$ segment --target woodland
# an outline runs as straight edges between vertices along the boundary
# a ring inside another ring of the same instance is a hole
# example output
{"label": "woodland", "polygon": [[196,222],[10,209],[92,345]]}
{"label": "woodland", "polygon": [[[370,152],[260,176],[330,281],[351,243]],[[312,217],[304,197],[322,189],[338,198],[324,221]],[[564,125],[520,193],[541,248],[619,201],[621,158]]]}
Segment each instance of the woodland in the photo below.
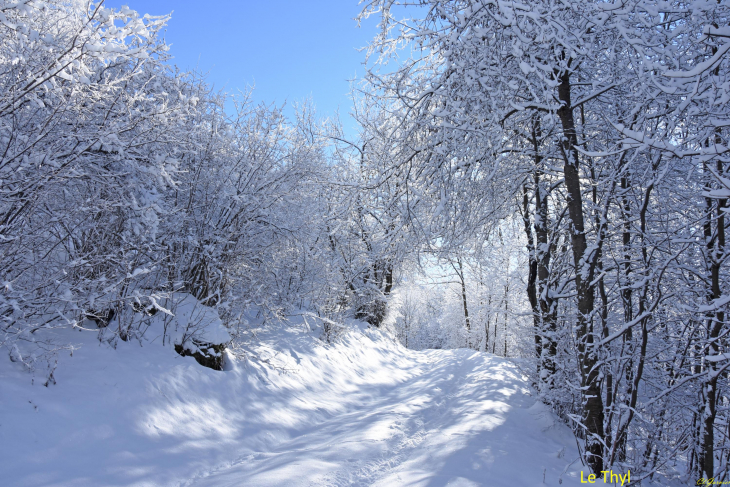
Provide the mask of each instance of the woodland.
{"label": "woodland", "polygon": [[514,359],[528,377],[537,398],[572,430],[583,464],[592,472],[631,470],[632,481],[662,479],[730,481],[730,300],[726,217],[730,202],[730,1],[719,0],[362,0],[359,20],[377,18],[378,34],[362,54],[369,71],[353,83],[350,112],[359,127],[353,139],[338,119],[318,116],[314,101],[301,102],[288,117],[283,106],[253,102],[252,92],[232,94],[213,90],[201,74],[176,68],[161,33],[170,16],[152,16],[84,0],[0,0],[0,336],[1,360],[16,363],[53,388],[59,355],[74,351],[62,330],[93,330],[103,347],[141,340],[154,317],[167,323],[188,298],[215,312],[231,337],[224,343],[205,337],[206,323],[191,321],[171,340],[179,354],[195,356],[201,364],[220,369],[223,350],[252,339],[244,324],[251,309],[271,322],[305,312],[325,322],[323,341],[337,340],[338,322],[351,317],[388,332],[404,347],[415,350],[464,348]]}

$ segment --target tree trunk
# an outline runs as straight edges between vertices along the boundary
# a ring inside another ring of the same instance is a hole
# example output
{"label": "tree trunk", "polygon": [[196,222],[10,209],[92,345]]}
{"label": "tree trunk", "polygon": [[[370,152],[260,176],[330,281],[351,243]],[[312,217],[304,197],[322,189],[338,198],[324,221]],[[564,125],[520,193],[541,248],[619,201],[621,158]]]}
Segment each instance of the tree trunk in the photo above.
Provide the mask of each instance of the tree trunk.
{"label": "tree trunk", "polygon": [[535,190],[535,227],[536,239],[537,289],[538,293],[539,317],[542,343],[541,360],[543,384],[550,390],[553,386],[552,379],[556,370],[557,340],[557,306],[550,292],[550,263],[554,247],[549,243],[548,192],[541,178],[542,173],[540,169],[542,157],[539,153],[539,145],[542,134],[539,120],[536,116],[532,128],[532,139],[535,161],[535,170],[533,176]]}
{"label": "tree trunk", "polygon": [[577,138],[571,102],[571,94],[570,71],[560,74],[558,92],[561,107],[557,112],[562,124],[563,136],[561,145],[564,162],[564,171],[571,239],[575,270],[575,283],[577,294],[578,313],[576,331],[579,364],[581,371],[581,384],[583,391],[583,406],[582,419],[587,431],[586,440],[586,461],[593,472],[598,476],[603,469],[603,453],[602,442],[604,438],[603,423],[604,419],[603,402],[598,378],[599,372],[595,366],[596,356],[593,347],[593,335],[589,333],[589,325],[594,309],[594,287],[592,283],[595,271],[594,256],[585,254],[587,249],[579,171],[579,159],[577,149]]}
{"label": "tree trunk", "polygon": [[[709,304],[721,297],[720,278],[721,265],[724,259],[725,237],[725,213],[726,199],[720,199],[715,203],[707,201],[708,209],[705,226],[705,232],[707,251],[707,257],[710,262],[710,287],[708,294]],[[703,422],[702,441],[702,448],[699,460],[700,468],[706,479],[714,478],[714,425],[717,413],[717,386],[718,381],[717,362],[713,360],[706,360],[707,378],[703,387],[702,394],[703,401],[701,413]],[[707,320],[708,340],[705,353],[709,356],[719,355],[720,351],[718,340],[724,327],[725,313],[721,308],[710,313]],[[717,175],[723,175],[722,163],[717,161]],[[715,228],[713,233],[712,226],[714,212]]]}
{"label": "tree trunk", "polygon": [[[523,185],[523,195],[522,216],[527,242],[526,246],[528,254],[528,272],[527,293],[531,308],[533,319],[535,347],[537,362],[537,375],[541,378],[542,363],[541,318],[537,295],[537,274],[538,264],[535,250],[533,233],[530,218],[529,197],[527,188]],[[534,178],[538,179],[537,174]]]}
{"label": "tree trunk", "polygon": [[461,282],[461,287],[463,307],[466,327],[468,333],[471,330],[470,321],[467,303],[467,299],[464,273],[461,259],[460,256],[457,260],[459,270],[458,274]]}

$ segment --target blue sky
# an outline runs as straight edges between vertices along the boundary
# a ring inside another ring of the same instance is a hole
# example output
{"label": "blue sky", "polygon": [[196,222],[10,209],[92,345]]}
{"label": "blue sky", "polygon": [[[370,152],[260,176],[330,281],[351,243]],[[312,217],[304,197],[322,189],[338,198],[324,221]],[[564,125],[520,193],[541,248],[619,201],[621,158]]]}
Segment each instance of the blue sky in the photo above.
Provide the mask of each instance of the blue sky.
{"label": "blue sky", "polygon": [[348,93],[350,86],[347,80],[363,74],[365,53],[355,49],[366,45],[376,32],[377,18],[368,19],[359,29],[354,18],[361,10],[356,0],[108,0],[104,4],[112,8],[127,5],[138,12],[158,15],[173,12],[165,36],[176,64],[182,68],[195,68],[208,74],[208,80],[218,88],[234,91],[255,84],[254,98],[259,101],[283,103],[301,101],[311,96],[320,115],[333,115],[338,107],[344,123],[350,108]]}

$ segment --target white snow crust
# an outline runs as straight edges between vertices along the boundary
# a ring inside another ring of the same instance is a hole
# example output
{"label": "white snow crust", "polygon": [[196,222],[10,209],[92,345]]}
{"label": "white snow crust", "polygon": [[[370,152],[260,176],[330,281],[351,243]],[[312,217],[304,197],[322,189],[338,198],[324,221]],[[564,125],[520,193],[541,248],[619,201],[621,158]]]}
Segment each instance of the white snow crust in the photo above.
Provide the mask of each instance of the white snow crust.
{"label": "white snow crust", "polygon": [[535,398],[516,363],[490,354],[464,350],[409,351],[383,333],[353,322],[334,345],[319,341],[320,331],[298,317],[283,325],[260,328],[237,359],[228,353],[224,372],[200,367],[192,357],[181,357],[150,333],[146,343],[121,342],[115,350],[97,341],[94,332],[67,331],[80,348],[60,358],[55,384],[45,388],[42,381],[8,360],[0,360],[0,470],[5,486],[294,486],[510,486],[579,485],[581,463],[571,431]]}

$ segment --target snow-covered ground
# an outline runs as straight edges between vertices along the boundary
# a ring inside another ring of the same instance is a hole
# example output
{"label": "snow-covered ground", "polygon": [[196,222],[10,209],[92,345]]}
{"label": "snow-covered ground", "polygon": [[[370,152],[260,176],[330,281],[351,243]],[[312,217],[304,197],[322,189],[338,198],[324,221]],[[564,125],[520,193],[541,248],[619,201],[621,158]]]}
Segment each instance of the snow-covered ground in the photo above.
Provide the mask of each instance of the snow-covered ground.
{"label": "snow-covered ground", "polygon": [[533,398],[527,382],[513,362],[488,354],[464,350],[436,350],[420,352],[408,351],[380,332],[355,325],[333,345],[318,340],[320,330],[310,328],[300,318],[292,325],[261,330],[246,349],[247,359],[229,360],[224,372],[200,367],[193,358],[180,356],[150,335],[150,343],[121,343],[115,351],[99,344],[91,332],[73,332],[81,348],[61,358],[56,374],[57,384],[48,387],[6,359],[0,360],[0,476],[5,486],[362,486],[531,486],[580,484],[580,460],[571,431]]}

